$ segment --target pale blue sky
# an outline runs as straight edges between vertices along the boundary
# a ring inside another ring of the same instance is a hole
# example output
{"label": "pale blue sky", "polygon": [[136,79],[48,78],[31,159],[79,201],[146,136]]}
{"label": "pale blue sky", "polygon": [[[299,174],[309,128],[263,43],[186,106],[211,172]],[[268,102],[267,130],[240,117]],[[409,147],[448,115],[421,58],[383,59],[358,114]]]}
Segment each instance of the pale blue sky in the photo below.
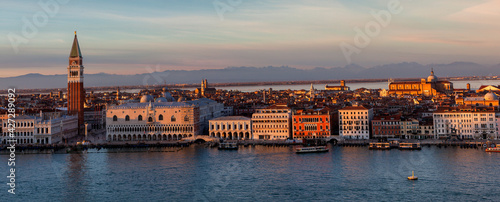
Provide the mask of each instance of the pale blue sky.
{"label": "pale blue sky", "polygon": [[[343,66],[348,63],[339,46],[343,42],[353,45],[356,34],[354,28],[358,27],[364,30],[365,25],[375,20],[370,11],[387,10],[388,0],[369,0],[364,1],[344,0],[331,1],[319,0],[243,0],[237,5],[230,5],[227,0],[217,0],[231,7],[232,11],[224,12],[222,21],[211,0],[153,1],[87,1],[61,0],[58,11],[45,22],[41,17],[35,32],[29,32],[30,36],[21,33],[27,22],[32,23],[34,16],[43,16],[45,12],[39,2],[58,2],[53,0],[2,1],[3,10],[0,14],[0,66],[2,73],[0,77],[21,75],[26,73],[65,74],[68,57],[73,37],[73,31],[77,30],[87,74],[101,72],[123,74],[145,73],[149,67],[159,66],[159,70],[198,69],[224,68],[230,66],[277,66],[286,65],[300,68],[329,67]],[[484,64],[499,64],[500,24],[500,1],[490,0],[417,0],[400,0],[402,13],[392,15],[390,23],[380,29],[380,33],[370,38],[371,42],[350,57],[352,62],[368,67],[376,65],[409,61],[425,64],[469,61]],[[24,37],[25,41],[19,43],[16,53],[10,40],[13,36]]]}

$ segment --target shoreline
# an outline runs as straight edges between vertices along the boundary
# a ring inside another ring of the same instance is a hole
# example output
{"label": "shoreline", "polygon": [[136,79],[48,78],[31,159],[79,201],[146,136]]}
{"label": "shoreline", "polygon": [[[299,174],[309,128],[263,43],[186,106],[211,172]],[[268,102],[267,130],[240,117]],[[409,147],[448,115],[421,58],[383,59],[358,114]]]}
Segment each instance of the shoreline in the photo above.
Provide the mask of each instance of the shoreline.
{"label": "shoreline", "polygon": [[[217,147],[218,143],[211,142],[197,143],[193,141],[171,141],[167,142],[150,141],[146,142],[102,143],[98,144],[80,145],[73,144],[69,145],[60,144],[56,145],[16,145],[16,154],[60,154],[86,152],[89,150],[98,150],[89,153],[122,153],[145,152],[176,152],[181,150],[185,147],[189,147],[194,144],[202,145],[206,148],[213,148]],[[419,143],[423,147],[431,147],[446,148],[448,147],[466,149],[483,149],[488,147],[492,144],[500,144],[500,140],[460,141],[428,140],[421,141],[411,140],[407,141],[409,143]],[[286,147],[304,145],[303,143],[287,142],[284,140],[228,140],[225,142],[234,142],[240,147],[253,147],[257,146],[274,147]],[[324,144],[332,143],[332,146],[343,147],[368,147],[369,143],[377,142],[372,140],[343,140],[338,142],[328,142],[324,141]],[[0,155],[9,155],[8,145],[0,145]],[[102,149],[106,149],[106,152],[98,152]],[[487,147],[483,146],[487,143]]]}
{"label": "shoreline", "polygon": [[[250,82],[240,82],[218,83],[210,83],[210,87],[231,87],[254,86],[265,86],[272,85],[276,86],[283,85],[293,85],[316,84],[326,84],[324,83],[337,84],[342,80],[344,80],[348,83],[370,83],[387,82],[389,78],[384,78],[382,79],[344,79],[322,80],[293,81],[272,81]],[[165,87],[175,89],[183,90],[186,88],[194,88],[199,87],[200,84],[196,83],[191,84],[173,84],[151,85],[144,85],[122,86],[109,86],[89,87],[85,87],[86,92],[97,91],[115,91],[118,87],[121,90],[125,90],[147,88],[145,89],[154,88],[160,88]],[[62,92],[66,92],[68,90],[65,88],[44,88],[42,89],[18,89],[19,93],[27,94],[32,93],[46,93],[62,91]],[[442,77],[450,81],[479,80],[500,80],[500,79],[488,79],[483,77],[473,76],[466,76],[462,77]],[[422,78],[392,78],[396,81],[418,81]],[[0,94],[4,94],[8,91],[5,89],[0,90]]]}

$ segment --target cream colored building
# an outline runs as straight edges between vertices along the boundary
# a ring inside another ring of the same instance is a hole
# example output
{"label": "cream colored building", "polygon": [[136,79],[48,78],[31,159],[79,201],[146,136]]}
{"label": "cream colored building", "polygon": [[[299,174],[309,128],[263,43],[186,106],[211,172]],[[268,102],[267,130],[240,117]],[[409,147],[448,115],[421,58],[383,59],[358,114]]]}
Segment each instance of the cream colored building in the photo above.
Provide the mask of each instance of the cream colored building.
{"label": "cream colored building", "polygon": [[108,106],[106,114],[106,139],[109,141],[134,141],[157,140],[179,140],[185,137],[191,137],[199,134],[200,130],[199,123],[199,109],[196,105],[180,102],[153,102],[144,96],[141,103],[129,103],[121,105]]}
{"label": "cream colored building", "polygon": [[224,139],[229,140],[247,140],[253,138],[252,133],[252,123],[251,119],[246,117],[240,116],[224,116],[226,117],[221,117],[213,119],[209,121],[210,137],[215,137]]}
{"label": "cream colored building", "polygon": [[284,105],[275,105],[262,109],[257,109],[256,111],[252,116],[253,139],[261,139],[270,140],[287,139],[291,137],[291,109]]}
{"label": "cream colored building", "polygon": [[370,124],[373,117],[373,109],[362,106],[349,106],[343,108],[339,110],[339,137],[347,139],[370,139]]}
{"label": "cream colored building", "polygon": [[[16,115],[15,122],[16,125],[13,139],[17,139],[17,144],[44,144],[63,143],[63,138],[72,138],[78,134],[78,116],[64,116],[56,117],[53,119],[46,119],[36,116],[20,115]],[[10,138],[9,135],[8,119],[2,119],[2,135],[0,138],[0,142],[6,144]]]}
{"label": "cream colored building", "polygon": [[440,93],[448,94],[453,93],[453,85],[451,82],[444,80],[439,80],[437,76],[435,76],[433,71],[431,71],[431,75],[427,77],[427,79],[422,78],[420,82],[418,81],[412,81],[390,82],[389,85],[389,94],[391,95],[395,94],[400,95],[415,95],[434,96]]}

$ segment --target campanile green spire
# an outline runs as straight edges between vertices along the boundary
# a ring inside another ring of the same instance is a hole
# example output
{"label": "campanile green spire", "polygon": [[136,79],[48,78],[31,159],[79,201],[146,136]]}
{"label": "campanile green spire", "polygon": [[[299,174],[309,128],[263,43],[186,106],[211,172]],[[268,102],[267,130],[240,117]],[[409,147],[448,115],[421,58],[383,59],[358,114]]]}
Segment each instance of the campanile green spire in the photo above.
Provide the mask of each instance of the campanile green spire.
{"label": "campanile green spire", "polygon": [[70,54],[70,57],[80,57],[80,58],[82,57],[78,41],[76,33],[76,32],[75,30],[75,35],[73,43]]}

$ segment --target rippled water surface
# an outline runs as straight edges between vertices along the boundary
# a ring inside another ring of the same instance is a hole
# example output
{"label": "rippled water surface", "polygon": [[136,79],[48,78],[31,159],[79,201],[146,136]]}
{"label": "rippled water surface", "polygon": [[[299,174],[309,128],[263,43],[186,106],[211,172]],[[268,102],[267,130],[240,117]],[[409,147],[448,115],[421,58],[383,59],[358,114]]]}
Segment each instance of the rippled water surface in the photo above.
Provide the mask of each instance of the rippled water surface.
{"label": "rippled water surface", "polygon": [[[131,152],[107,153],[94,151],[84,154],[59,154],[17,155],[17,194],[13,196],[7,193],[6,177],[1,190],[1,201],[25,200],[51,201],[55,199],[70,201],[142,201],[146,200],[161,201],[235,201],[318,200],[322,201],[341,200],[400,201],[461,200],[485,200],[498,201],[500,190],[500,153],[486,153],[480,149],[470,149],[425,147],[420,151],[378,151],[370,150],[366,147],[332,147],[329,153],[303,154],[295,154],[292,147],[242,147],[237,151],[221,151],[204,147],[200,145],[194,145],[176,152]],[[0,174],[8,176],[7,155],[0,155]],[[405,178],[410,175],[413,169],[418,177],[419,181],[409,181]]]}

